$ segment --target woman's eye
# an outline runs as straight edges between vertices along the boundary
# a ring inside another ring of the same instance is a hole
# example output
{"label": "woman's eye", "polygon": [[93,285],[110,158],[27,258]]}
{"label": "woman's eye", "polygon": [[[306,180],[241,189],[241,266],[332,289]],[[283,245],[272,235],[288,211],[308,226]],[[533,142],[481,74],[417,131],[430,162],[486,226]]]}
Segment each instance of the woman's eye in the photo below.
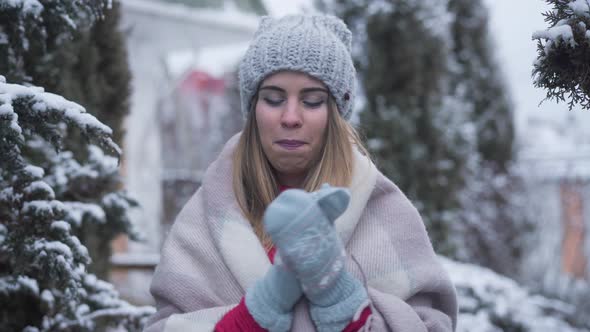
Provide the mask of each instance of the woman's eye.
{"label": "woman's eye", "polygon": [[310,108],[317,108],[321,106],[324,102],[322,99],[321,101],[315,102],[303,101],[304,105]]}
{"label": "woman's eye", "polygon": [[278,106],[284,101],[281,99],[276,99],[264,98],[264,101],[271,106]]}

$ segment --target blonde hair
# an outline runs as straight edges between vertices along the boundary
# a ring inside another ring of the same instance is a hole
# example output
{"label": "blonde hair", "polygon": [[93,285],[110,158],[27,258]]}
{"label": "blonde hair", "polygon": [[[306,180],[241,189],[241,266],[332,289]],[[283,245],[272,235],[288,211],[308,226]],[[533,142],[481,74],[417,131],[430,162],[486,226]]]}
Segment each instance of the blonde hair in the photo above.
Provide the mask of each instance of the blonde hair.
{"label": "blonde hair", "polygon": [[[233,189],[238,203],[244,215],[250,222],[256,234],[266,249],[273,245],[264,231],[262,220],[265,209],[279,195],[279,184],[272,166],[263,151],[256,119],[255,109],[257,101],[257,94],[253,99],[245,126],[233,155]],[[317,190],[324,183],[328,183],[334,186],[349,186],[351,181],[353,169],[353,148],[357,148],[362,154],[369,156],[356,130],[339,113],[332,97],[330,97],[328,104],[328,123],[324,139],[324,144],[319,158],[310,169],[303,183],[303,189],[309,192]]]}

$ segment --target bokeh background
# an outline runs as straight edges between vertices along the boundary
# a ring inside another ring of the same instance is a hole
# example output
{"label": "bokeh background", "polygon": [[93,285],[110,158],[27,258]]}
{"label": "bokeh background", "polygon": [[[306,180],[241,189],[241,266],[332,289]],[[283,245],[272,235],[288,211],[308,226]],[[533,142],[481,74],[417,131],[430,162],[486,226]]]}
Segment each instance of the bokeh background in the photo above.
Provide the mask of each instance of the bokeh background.
{"label": "bokeh background", "polygon": [[[436,252],[456,284],[460,303],[459,331],[590,331],[590,110],[578,105],[546,99],[547,91],[535,86],[534,67],[539,55],[539,41],[532,36],[549,28],[544,15],[552,10],[552,1],[528,0],[291,0],[121,0],[106,14],[104,28],[93,28],[91,36],[79,34],[80,44],[49,59],[57,79],[43,80],[34,75],[5,75],[8,81],[23,81],[42,86],[79,104],[115,130],[116,141],[124,151],[116,167],[121,177],[117,188],[123,188],[137,203],[125,209],[126,218],[142,233],[141,240],[121,231],[100,232],[101,226],[85,230],[82,237],[93,255],[92,271],[113,285],[121,298],[138,307],[155,305],[148,288],[163,243],[177,213],[199,187],[203,173],[228,139],[242,127],[236,68],[263,15],[279,16],[298,13],[327,13],[341,17],[353,31],[353,57],[359,74],[357,99],[352,122],[359,128],[378,167],[402,189],[420,210]],[[0,15],[0,45],[10,45],[8,18]],[[590,20],[590,4],[585,0],[569,1],[583,8],[580,15]],[[118,91],[119,104],[100,103],[111,92]],[[93,67],[113,74],[92,76]],[[92,215],[88,205],[79,216]],[[18,64],[8,62],[0,69],[13,68]],[[108,111],[120,107],[116,118]]]}

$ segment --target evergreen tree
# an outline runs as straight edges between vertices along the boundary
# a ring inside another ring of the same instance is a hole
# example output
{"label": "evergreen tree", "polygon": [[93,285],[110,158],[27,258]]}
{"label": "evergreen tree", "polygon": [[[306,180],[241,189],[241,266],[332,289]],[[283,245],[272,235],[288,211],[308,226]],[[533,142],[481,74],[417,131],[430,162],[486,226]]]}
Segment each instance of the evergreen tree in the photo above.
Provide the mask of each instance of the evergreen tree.
{"label": "evergreen tree", "polygon": [[478,163],[467,173],[465,189],[459,194],[462,210],[453,235],[453,242],[462,244],[454,258],[486,267],[510,277],[519,279],[522,265],[522,259],[527,243],[522,239],[533,230],[535,219],[526,213],[526,194],[524,178],[518,168],[511,166],[504,172],[500,172],[484,163]]}
{"label": "evergreen tree", "polygon": [[462,101],[451,94],[449,77],[452,57],[450,23],[446,1],[425,1],[402,0],[394,2],[348,1],[332,1],[324,4],[329,11],[343,18],[354,32],[356,46],[353,54],[361,80],[361,85],[366,101],[360,116],[361,127],[366,136],[368,145],[380,168],[389,177],[404,191],[419,209],[428,228],[432,240],[438,252],[450,254],[456,251],[456,244],[451,242],[450,231],[458,217],[460,205],[458,194],[465,186],[464,180],[469,159],[476,155],[472,137],[474,130]]}
{"label": "evergreen tree", "polygon": [[62,78],[57,85],[50,87],[55,91],[66,98],[83,105],[86,109],[90,113],[113,130],[113,139],[119,145],[123,143],[124,133],[124,120],[130,110],[129,100],[131,92],[131,74],[128,63],[125,37],[120,28],[121,5],[119,1],[113,1],[111,7],[104,10],[103,18],[96,21],[88,32],[82,34],[71,43],[71,50],[55,56],[56,59],[71,59],[62,66],[61,74]]}
{"label": "evergreen tree", "polygon": [[6,55],[5,60],[0,61],[0,72],[11,82],[29,83],[47,89],[85,106],[86,110],[113,129],[115,142],[121,145],[124,136],[123,121],[129,112],[129,101],[131,76],[127,60],[127,52],[123,33],[119,30],[120,14],[120,1],[105,0],[97,1],[65,1],[47,0],[45,1],[29,1],[0,4],[0,39],[6,42],[0,44],[0,55]]}
{"label": "evergreen tree", "polygon": [[[0,331],[93,331],[103,329],[107,326],[122,326],[129,330],[140,330],[146,317],[153,312],[153,308],[135,308],[120,300],[111,285],[100,281],[85,271],[90,259],[86,248],[71,231],[82,210],[73,202],[63,202],[56,199],[55,190],[44,180],[45,170],[21,155],[28,142],[33,146],[45,148],[50,145],[59,150],[65,126],[76,127],[85,138],[97,145],[90,145],[89,149],[105,151],[118,157],[120,153],[118,146],[111,140],[112,131],[89,114],[80,106],[57,95],[46,93],[40,88],[6,83],[4,77],[0,76],[0,297]],[[70,170],[84,171],[82,167],[76,167],[69,154],[60,155],[64,165],[73,164]],[[90,213],[101,213],[96,208]],[[120,201],[121,197],[108,197]]]}
{"label": "evergreen tree", "polygon": [[452,16],[453,54],[456,65],[451,73],[451,84],[454,95],[463,102],[475,127],[475,138],[479,157],[476,163],[471,164],[465,179],[466,186],[460,195],[462,210],[460,221],[460,230],[455,236],[465,250],[456,257],[491,268],[498,272],[517,277],[523,247],[522,234],[532,229],[532,223],[523,212],[523,205],[524,186],[523,181],[513,164],[514,127],[513,108],[506,92],[499,67],[496,63],[488,29],[488,12],[481,0],[450,0],[448,7]]}
{"label": "evergreen tree", "polygon": [[590,109],[590,2],[586,0],[545,0],[554,8],[543,14],[549,26],[548,30],[535,32],[532,38],[537,40],[538,55],[534,65],[533,74],[535,87],[547,89],[546,99],[551,99],[558,102],[567,100],[570,111],[577,103],[585,109]]}
{"label": "evergreen tree", "polygon": [[106,0],[97,1],[91,0],[65,1],[61,0],[0,1],[0,60],[0,72],[11,82],[32,83],[34,78],[41,76],[45,78],[42,86],[56,86],[56,83],[46,84],[50,82],[57,82],[61,79],[59,67],[48,65],[54,60],[54,56],[61,48],[66,47],[76,35],[88,29],[96,19],[100,18],[105,8],[109,7],[110,1]]}
{"label": "evergreen tree", "polygon": [[[57,38],[33,39],[28,43],[30,51],[23,53],[16,53],[15,57],[23,66],[16,68],[10,67],[10,61],[0,61],[0,66],[6,66],[11,78],[19,82],[19,78],[37,86],[41,86],[68,99],[85,106],[86,111],[93,115],[113,129],[113,138],[118,145],[123,143],[123,129],[124,119],[129,113],[130,82],[131,76],[128,64],[124,36],[119,29],[120,13],[120,3],[116,1],[105,1],[102,8],[96,2],[92,2],[92,7],[75,6],[71,8],[70,20],[76,22],[75,27],[70,26],[69,30],[59,25],[67,24],[68,20],[58,21],[51,16],[66,11],[57,5],[55,1],[45,1],[37,15],[43,22],[56,21],[56,24],[36,26],[35,22],[23,24],[24,32],[45,29],[47,36],[62,33]],[[106,166],[91,161],[88,149],[75,128],[68,128],[68,139],[64,143],[64,149],[73,152],[73,157],[87,167],[93,167],[93,171],[100,175],[92,177],[86,176],[83,181],[71,181],[67,184],[84,183],[84,189],[80,186],[55,190],[56,198],[63,201],[77,201],[101,206],[108,210],[104,203],[103,198],[110,193],[117,193],[126,197],[129,207],[138,205],[130,198],[121,192],[122,180],[116,167],[106,171]],[[73,230],[87,247],[92,259],[90,270],[103,279],[108,277],[109,261],[111,254],[111,241],[125,229],[119,226],[129,222],[125,212],[103,220],[86,218]],[[23,151],[30,159],[49,158],[43,163],[47,172],[52,167],[49,162],[57,160],[52,156],[47,156],[41,149],[30,147]],[[5,46],[10,50],[18,41],[18,35],[8,35],[9,43]],[[74,6],[69,1],[61,7]],[[13,12],[14,8],[10,11],[6,10],[6,16]],[[137,239],[134,234],[123,232]],[[27,9],[23,6],[21,14]]]}
{"label": "evergreen tree", "polygon": [[[122,144],[124,135],[124,120],[130,110],[129,100],[131,91],[131,75],[127,59],[126,45],[123,34],[119,29],[120,13],[120,1],[113,1],[111,7],[104,10],[102,18],[95,21],[89,30],[81,33],[55,55],[53,62],[49,65],[59,67],[62,78],[53,86],[47,87],[67,98],[83,105],[87,111],[113,130],[113,139],[118,144]],[[68,142],[67,149],[74,152],[74,157],[79,160],[88,162],[100,176],[94,177],[85,176],[77,183],[84,183],[84,187],[68,188],[55,192],[60,200],[75,200],[98,205],[109,211],[112,207],[105,206],[104,196],[119,191],[123,184],[116,166],[106,169],[104,165],[97,164],[77,137],[76,129],[69,131],[68,136],[73,137]],[[90,270],[101,278],[107,278],[111,253],[111,241],[121,233],[131,235],[133,240],[138,238],[119,226],[129,223],[125,212],[117,215],[110,215],[103,223],[97,220],[87,219],[76,229],[76,233],[88,248],[92,259]],[[138,204],[126,197],[130,207]],[[39,81],[43,81],[43,76],[39,76]]]}
{"label": "evergreen tree", "polygon": [[[533,226],[531,217],[526,215],[523,178],[514,166],[514,137],[513,110],[496,64],[487,29],[487,11],[479,0],[418,1],[414,0],[374,1],[324,0],[319,3],[321,8],[344,19],[353,32],[353,54],[359,73],[363,103],[360,120],[367,137],[369,148],[386,174],[392,178],[420,209],[437,251],[458,259],[485,266],[507,275],[519,277],[520,259],[524,244],[523,237]],[[497,298],[509,293],[486,284],[487,295],[482,298],[474,286],[458,287],[459,295],[465,297],[459,319],[473,324],[459,324],[458,329],[466,331],[486,325],[480,318],[488,316],[490,328],[525,331],[539,328],[548,322],[541,322],[545,308],[534,309],[536,318],[515,317],[495,308],[503,308],[505,303]],[[559,320],[582,326],[577,309],[570,308],[559,313]],[[457,276],[470,276],[458,265],[451,267]]]}
{"label": "evergreen tree", "polygon": [[[119,155],[118,147],[112,140],[112,130],[98,121],[78,105],[30,85],[46,84],[54,91],[61,90],[68,78],[75,76],[73,69],[78,57],[64,57],[67,52],[76,52],[82,36],[88,35],[97,21],[103,19],[113,4],[109,0],[97,1],[32,0],[0,2],[0,71],[14,81],[25,85],[6,84],[3,77],[0,89],[0,262],[1,330],[52,330],[78,331],[99,330],[106,325],[125,325],[128,329],[137,330],[151,308],[137,309],[120,300],[111,285],[86,272],[90,259],[85,244],[91,247],[107,247],[114,236],[123,232],[137,238],[127,214],[129,208],[137,204],[123,191],[116,158],[104,156],[102,150]],[[125,70],[118,76],[99,66],[109,78],[125,80]],[[110,98],[106,93],[93,99],[126,100],[122,98]],[[88,144],[88,139],[99,142],[103,149]],[[78,83],[85,81],[84,72],[78,72]],[[95,232],[93,239],[83,236]],[[124,100],[119,108],[126,110]],[[109,259],[104,254],[99,259]]]}
{"label": "evergreen tree", "polygon": [[436,249],[455,258],[488,266],[502,273],[516,274],[522,245],[518,235],[532,227],[524,215],[518,212],[521,205],[522,183],[512,167],[514,132],[512,108],[493,57],[487,24],[487,12],[480,1],[464,0],[450,0],[446,2],[400,0],[391,2],[324,1],[324,8],[342,17],[353,30],[356,45],[354,55],[366,101],[360,116],[361,124],[367,135],[369,148],[386,174],[392,178],[420,209]]}
{"label": "evergreen tree", "polygon": [[500,172],[505,172],[513,158],[514,127],[513,120],[513,107],[510,101],[501,75],[501,71],[494,58],[495,54],[488,29],[488,12],[481,0],[449,0],[448,8],[453,17],[453,21],[451,26],[453,39],[453,53],[457,66],[454,67],[452,84],[454,93],[470,104],[472,119],[475,125],[478,150],[483,161],[489,163]]}

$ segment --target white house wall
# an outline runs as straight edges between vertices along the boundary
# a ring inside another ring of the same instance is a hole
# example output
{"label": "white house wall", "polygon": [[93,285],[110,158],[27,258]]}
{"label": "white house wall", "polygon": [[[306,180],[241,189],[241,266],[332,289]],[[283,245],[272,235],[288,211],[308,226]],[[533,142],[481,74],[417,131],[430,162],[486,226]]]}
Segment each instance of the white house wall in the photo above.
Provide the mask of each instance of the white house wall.
{"label": "white house wall", "polygon": [[162,168],[160,139],[158,131],[157,104],[162,94],[169,89],[167,75],[164,69],[164,60],[171,51],[188,50],[198,51],[200,47],[248,41],[252,36],[257,24],[257,18],[251,16],[191,9],[182,5],[162,4],[150,1],[123,0],[122,28],[127,34],[129,61],[133,78],[132,85],[131,112],[126,122],[127,136],[124,145],[124,158],[127,187],[131,194],[139,200],[142,208],[133,213],[132,217],[147,236],[147,242],[143,244],[130,243],[130,251],[151,252],[158,252],[160,248],[161,184]]}
{"label": "white house wall", "polygon": [[[522,269],[522,278],[532,284],[542,286],[538,283],[553,283],[552,278],[557,278],[561,273],[561,249],[563,236],[562,219],[562,212],[559,180],[545,181],[537,178],[529,180],[527,184],[527,213],[534,221],[537,228],[532,234],[523,234],[523,241],[527,241],[527,246],[529,250],[525,250]],[[550,279],[544,281],[543,278]]]}

